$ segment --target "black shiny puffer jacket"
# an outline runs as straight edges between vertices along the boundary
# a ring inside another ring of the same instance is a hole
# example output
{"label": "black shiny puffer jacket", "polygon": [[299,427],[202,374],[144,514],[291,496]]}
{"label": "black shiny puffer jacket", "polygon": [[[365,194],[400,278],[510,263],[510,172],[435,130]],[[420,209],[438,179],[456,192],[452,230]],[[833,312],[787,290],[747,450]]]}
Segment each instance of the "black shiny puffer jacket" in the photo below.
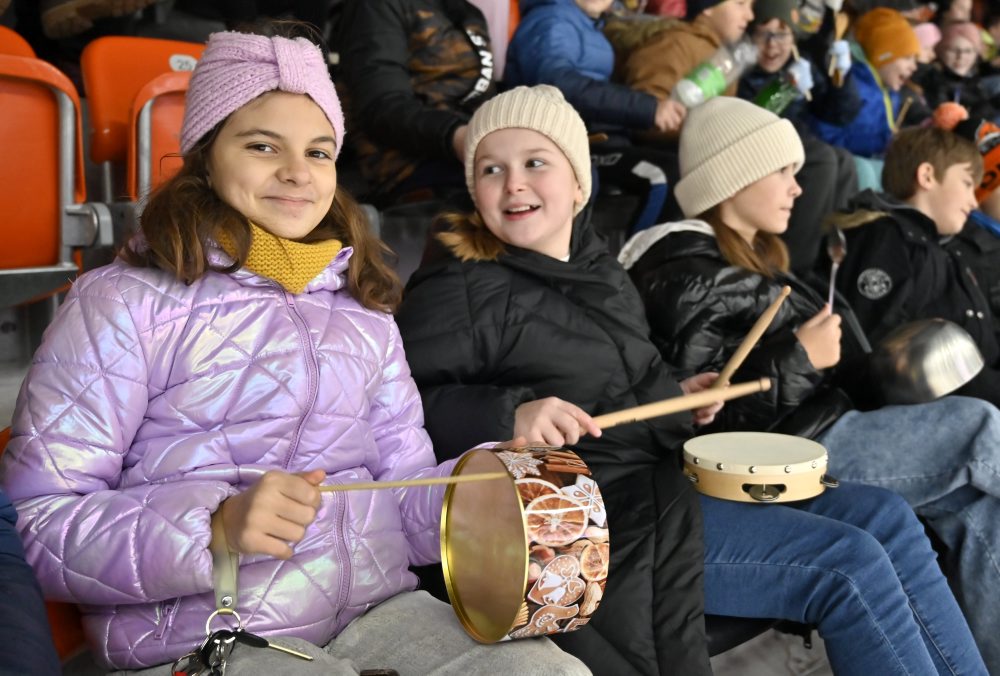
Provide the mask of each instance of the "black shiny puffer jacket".
{"label": "black shiny puffer jacket", "polygon": [[711,226],[701,221],[687,221],[659,226],[630,241],[619,257],[624,260],[645,304],[653,340],[665,360],[681,378],[706,371],[720,371],[756,321],[787,284],[792,290],[765,334],[732,378],[734,384],[768,376],[772,381],[771,390],[728,402],[704,432],[735,430],[750,431],[771,430],[814,437],[852,407],[850,399],[834,385],[832,374],[815,370],[793,331],[821,310],[825,300],[797,277],[783,274],[772,279],[729,264],[720,253]]}

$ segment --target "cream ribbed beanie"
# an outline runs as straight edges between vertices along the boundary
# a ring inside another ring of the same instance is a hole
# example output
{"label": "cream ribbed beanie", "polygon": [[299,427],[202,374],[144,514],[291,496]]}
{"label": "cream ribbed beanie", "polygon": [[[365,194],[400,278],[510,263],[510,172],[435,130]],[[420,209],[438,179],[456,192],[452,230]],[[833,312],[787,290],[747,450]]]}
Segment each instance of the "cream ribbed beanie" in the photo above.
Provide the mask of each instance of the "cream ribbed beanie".
{"label": "cream ribbed beanie", "polygon": [[581,210],[589,199],[592,187],[589,140],[585,124],[577,112],[564,98],[560,90],[548,85],[539,85],[532,87],[520,86],[499,95],[485,102],[475,113],[470,121],[466,139],[465,160],[466,179],[470,194],[474,195],[474,172],[475,154],[479,144],[485,136],[495,131],[511,128],[523,128],[541,133],[555,143],[568,159],[582,191],[584,201],[576,206],[574,216]]}
{"label": "cream ribbed beanie", "polygon": [[792,163],[797,173],[804,160],[804,150],[798,134],[791,123],[752,103],[741,99],[719,96],[690,110],[682,126],[679,145],[680,179],[675,188],[675,196],[686,217],[697,216],[734,195],[745,187]]}

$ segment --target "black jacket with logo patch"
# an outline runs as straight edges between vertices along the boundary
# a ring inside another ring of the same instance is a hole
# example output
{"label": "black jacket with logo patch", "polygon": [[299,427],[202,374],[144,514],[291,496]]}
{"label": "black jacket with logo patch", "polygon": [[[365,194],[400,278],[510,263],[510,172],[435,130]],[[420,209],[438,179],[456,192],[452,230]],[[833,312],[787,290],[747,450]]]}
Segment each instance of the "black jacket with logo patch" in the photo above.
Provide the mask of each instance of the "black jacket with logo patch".
{"label": "black jacket with logo patch", "polygon": [[831,221],[843,229],[847,240],[847,253],[838,275],[837,286],[853,307],[863,327],[874,342],[904,323],[927,318],[943,318],[959,324],[971,335],[982,353],[987,367],[965,393],[995,402],[1000,401],[1000,379],[994,370],[1000,360],[1000,349],[989,304],[974,275],[963,258],[944,246],[948,238],[941,238],[932,220],[917,209],[886,194],[877,194],[869,190],[861,193],[851,202],[851,211],[835,215]]}

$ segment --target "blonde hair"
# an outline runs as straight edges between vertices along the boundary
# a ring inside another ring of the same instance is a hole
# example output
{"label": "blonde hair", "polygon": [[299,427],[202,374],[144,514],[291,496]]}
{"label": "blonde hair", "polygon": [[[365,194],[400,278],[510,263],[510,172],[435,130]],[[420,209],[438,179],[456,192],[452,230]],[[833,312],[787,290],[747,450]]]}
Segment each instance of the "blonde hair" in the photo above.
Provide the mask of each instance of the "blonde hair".
{"label": "blonde hair", "polygon": [[456,257],[462,261],[475,261],[496,260],[505,250],[504,243],[490,231],[478,211],[470,213],[447,212],[438,216],[434,226],[444,231],[436,233],[436,238]]}
{"label": "blonde hair", "polygon": [[780,237],[772,233],[758,231],[754,236],[752,246],[735,230],[724,223],[717,206],[697,217],[711,225],[715,233],[717,242],[722,256],[730,265],[754,272],[772,280],[778,273],[787,273],[789,269],[790,259],[787,247]]}

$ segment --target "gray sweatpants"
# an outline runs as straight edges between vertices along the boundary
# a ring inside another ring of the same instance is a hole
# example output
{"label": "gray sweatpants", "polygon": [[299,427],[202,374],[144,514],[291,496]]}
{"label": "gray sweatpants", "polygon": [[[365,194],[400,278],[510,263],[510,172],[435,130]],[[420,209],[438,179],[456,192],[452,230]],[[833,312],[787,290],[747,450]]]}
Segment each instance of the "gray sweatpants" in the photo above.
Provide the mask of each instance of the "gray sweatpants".
{"label": "gray sweatpants", "polygon": [[[352,622],[332,641],[323,648],[295,638],[280,638],[275,642],[315,657],[310,663],[274,650],[237,645],[227,663],[226,676],[246,676],[258,674],[280,674],[340,676],[355,676],[363,669],[394,669],[402,676],[439,676],[449,674],[510,674],[548,676],[577,676],[591,673],[578,659],[562,651],[546,638],[525,639],[489,645],[480,644],[465,633],[450,606],[435,599],[424,591],[402,593],[377,606]],[[114,672],[125,676],[170,676],[170,664],[141,670]],[[65,674],[89,675],[100,673],[92,663],[86,666],[79,661],[66,665]]]}

